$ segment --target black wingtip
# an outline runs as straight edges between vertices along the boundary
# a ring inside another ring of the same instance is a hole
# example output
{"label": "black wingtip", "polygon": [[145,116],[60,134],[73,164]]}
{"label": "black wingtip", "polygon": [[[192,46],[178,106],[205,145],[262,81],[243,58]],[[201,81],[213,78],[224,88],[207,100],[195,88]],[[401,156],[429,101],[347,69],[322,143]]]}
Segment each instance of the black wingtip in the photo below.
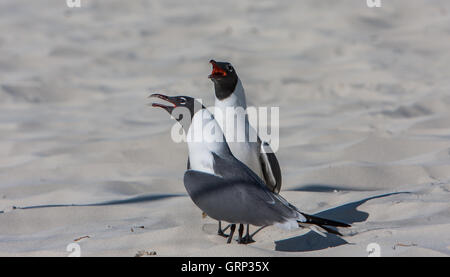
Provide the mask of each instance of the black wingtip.
{"label": "black wingtip", "polygon": [[343,236],[340,232],[334,229],[321,225],[318,225],[329,233],[331,233],[339,236]]}
{"label": "black wingtip", "polygon": [[307,221],[305,222],[318,225],[322,227],[322,225],[326,225],[336,227],[352,227],[349,224],[332,220],[328,219],[321,218],[319,217],[306,214],[302,213],[302,214],[306,219]]}

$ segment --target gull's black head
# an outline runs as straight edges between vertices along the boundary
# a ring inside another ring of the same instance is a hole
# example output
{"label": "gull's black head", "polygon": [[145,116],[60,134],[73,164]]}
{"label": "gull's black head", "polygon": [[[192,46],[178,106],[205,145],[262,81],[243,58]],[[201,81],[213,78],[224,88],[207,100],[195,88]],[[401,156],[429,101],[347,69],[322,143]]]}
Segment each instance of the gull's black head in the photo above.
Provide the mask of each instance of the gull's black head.
{"label": "gull's black head", "polygon": [[205,108],[200,102],[193,98],[188,96],[168,96],[161,94],[156,93],[149,96],[150,97],[159,98],[173,105],[167,105],[156,103],[152,103],[152,107],[157,107],[162,108],[168,112],[172,117],[180,123],[187,133],[193,117],[195,113],[201,109]]}
{"label": "gull's black head", "polygon": [[238,77],[236,71],[230,63],[226,62],[217,62],[213,60],[209,60],[212,66],[212,72],[208,77],[213,81],[215,89],[215,94],[218,99],[221,100],[228,98],[232,94],[236,87],[238,81]]}

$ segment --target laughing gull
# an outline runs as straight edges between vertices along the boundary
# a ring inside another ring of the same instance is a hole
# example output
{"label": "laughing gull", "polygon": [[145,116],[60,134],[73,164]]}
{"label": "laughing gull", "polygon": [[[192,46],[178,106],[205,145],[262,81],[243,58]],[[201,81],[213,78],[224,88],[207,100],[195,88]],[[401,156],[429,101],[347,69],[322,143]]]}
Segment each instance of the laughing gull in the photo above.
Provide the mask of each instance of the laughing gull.
{"label": "laughing gull", "polygon": [[[280,192],[282,180],[280,167],[277,159],[267,142],[262,142],[254,129],[249,123],[248,116],[244,116],[244,124],[236,124],[233,132],[227,132],[229,131],[224,124],[233,122],[240,116],[239,112],[247,109],[246,99],[244,89],[235,69],[229,62],[218,62],[211,60],[210,62],[213,68],[209,78],[214,82],[215,96],[215,108],[220,110],[221,114],[226,116],[221,120],[217,121],[223,132],[228,143],[230,150],[236,158],[245,164],[263,180],[271,191],[276,193]],[[239,138],[245,138],[245,141],[238,141]],[[255,141],[250,140],[254,134]]]}
{"label": "laughing gull", "polygon": [[[262,179],[243,163],[233,156],[220,127],[212,114],[196,100],[187,96],[177,96],[171,97],[160,94],[153,94],[152,97],[157,97],[172,104],[171,106],[155,103],[151,106],[163,108],[168,112],[181,124],[187,135],[190,165],[191,169],[187,170],[184,175],[184,185],[189,195],[195,204],[212,218],[221,221],[225,221],[234,224],[249,224],[262,227],[272,225],[287,229],[300,228],[298,227],[308,228],[324,236],[324,232],[342,235],[336,230],[329,227],[351,227],[348,224],[321,218],[303,213],[279,195],[272,192],[266,185]],[[233,224],[227,243],[230,243],[236,226]],[[188,114],[174,112],[178,107],[183,107]],[[239,234],[239,243],[246,243],[242,236],[242,231],[240,227]],[[185,120],[189,116],[192,120]]]}
{"label": "laughing gull", "polygon": [[[233,155],[240,161],[246,165],[265,182],[266,186],[274,193],[279,193],[282,183],[281,170],[278,161],[269,144],[262,141],[248,121],[248,117],[245,113],[247,108],[245,92],[241,81],[234,67],[229,62],[218,62],[214,60],[209,60],[212,67],[212,71],[209,77],[214,83],[215,99],[215,117],[218,119],[217,110],[223,118],[217,121],[223,132]],[[235,119],[243,118],[245,122],[238,122],[234,124]],[[231,131],[226,125],[231,123],[233,128]],[[238,141],[239,138],[244,138],[244,141]],[[247,236],[249,232],[249,226],[247,226]],[[243,228],[243,225],[238,228]]]}

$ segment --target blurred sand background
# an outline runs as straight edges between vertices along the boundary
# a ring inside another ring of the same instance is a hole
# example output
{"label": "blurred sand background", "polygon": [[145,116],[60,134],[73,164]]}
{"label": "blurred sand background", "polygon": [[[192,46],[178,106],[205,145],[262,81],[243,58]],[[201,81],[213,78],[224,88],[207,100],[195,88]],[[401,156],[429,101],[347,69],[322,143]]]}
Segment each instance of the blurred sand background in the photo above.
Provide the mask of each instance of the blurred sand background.
{"label": "blurred sand background", "polygon": [[[155,251],[158,256],[367,256],[368,243],[379,243],[382,256],[450,256],[450,2],[446,0],[382,0],[382,8],[367,8],[365,0],[330,1],[142,1],[82,0],[80,8],[67,8],[65,0],[0,1],[0,256],[67,256],[66,246],[78,238],[82,256],[133,256],[140,251]],[[206,105],[214,105],[213,86],[207,77],[211,70],[208,62],[211,58],[232,62],[245,85],[249,105],[280,107],[280,148],[277,154],[283,173],[282,195],[303,211],[353,223],[343,237],[330,236],[324,238],[304,230],[287,232],[271,227],[260,232],[252,245],[225,244],[224,239],[213,234],[217,225],[211,218],[204,218],[186,194],[182,181],[187,155],[186,145],[174,143],[169,136],[173,122],[165,112],[146,106],[149,93],[183,94],[201,98]]]}

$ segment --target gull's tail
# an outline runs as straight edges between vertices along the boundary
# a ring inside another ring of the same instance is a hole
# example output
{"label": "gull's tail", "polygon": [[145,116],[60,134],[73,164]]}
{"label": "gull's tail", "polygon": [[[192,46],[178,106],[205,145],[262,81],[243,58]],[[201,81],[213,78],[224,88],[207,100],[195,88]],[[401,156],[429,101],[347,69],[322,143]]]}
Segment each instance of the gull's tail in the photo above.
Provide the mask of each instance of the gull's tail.
{"label": "gull's tail", "polygon": [[299,226],[311,229],[312,230],[323,236],[327,236],[323,233],[326,232],[342,236],[342,234],[338,231],[332,228],[331,228],[327,226],[336,227],[351,227],[351,225],[344,223],[332,220],[322,218],[315,216],[309,215],[304,213],[300,213],[306,218],[306,221],[302,222],[298,222]]}

